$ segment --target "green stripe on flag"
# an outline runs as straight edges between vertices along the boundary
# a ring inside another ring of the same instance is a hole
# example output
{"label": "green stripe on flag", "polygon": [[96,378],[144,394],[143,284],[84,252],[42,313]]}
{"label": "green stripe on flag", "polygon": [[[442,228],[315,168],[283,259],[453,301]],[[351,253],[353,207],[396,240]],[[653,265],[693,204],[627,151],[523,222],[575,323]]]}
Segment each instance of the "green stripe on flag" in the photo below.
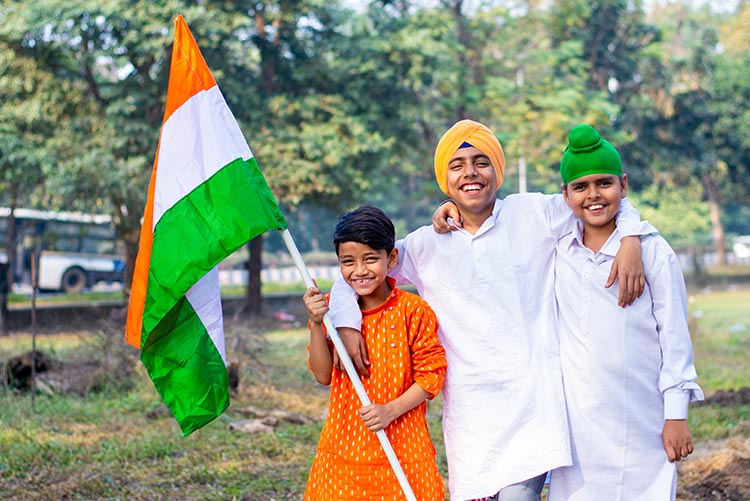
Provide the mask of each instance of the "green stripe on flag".
{"label": "green stripe on flag", "polygon": [[229,390],[227,370],[222,358],[200,319],[187,299],[182,297],[150,334],[142,349],[141,359],[158,391],[186,436],[217,418],[229,405]]}
{"label": "green stripe on flag", "polygon": [[286,228],[286,222],[254,158],[247,161],[238,159],[223,168],[164,213],[155,226],[143,323],[144,336],[148,336],[150,332],[174,305],[197,281],[220,262],[251,239],[269,230]]}

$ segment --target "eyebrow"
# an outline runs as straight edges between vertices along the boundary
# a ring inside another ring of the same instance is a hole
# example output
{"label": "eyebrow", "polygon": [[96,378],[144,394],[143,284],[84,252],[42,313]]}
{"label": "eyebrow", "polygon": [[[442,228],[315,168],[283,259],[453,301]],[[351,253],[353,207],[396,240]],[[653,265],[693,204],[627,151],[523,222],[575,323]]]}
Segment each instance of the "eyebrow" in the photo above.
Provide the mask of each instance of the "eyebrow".
{"label": "eyebrow", "polygon": [[[367,251],[363,254],[364,258],[369,257],[374,255],[379,257],[380,253],[377,249],[373,251]],[[346,257],[350,258],[354,258],[354,254],[339,254],[338,258],[341,259]]]}

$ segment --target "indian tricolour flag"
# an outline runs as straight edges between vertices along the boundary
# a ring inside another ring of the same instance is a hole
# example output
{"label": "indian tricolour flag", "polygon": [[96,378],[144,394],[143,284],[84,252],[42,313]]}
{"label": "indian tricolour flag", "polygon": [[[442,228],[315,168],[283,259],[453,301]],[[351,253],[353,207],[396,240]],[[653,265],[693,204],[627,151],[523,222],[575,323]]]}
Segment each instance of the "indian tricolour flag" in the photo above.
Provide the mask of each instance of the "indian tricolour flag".
{"label": "indian tricolour flag", "polygon": [[174,19],[175,35],[164,118],[144,212],[140,243],[131,289],[125,340],[141,350],[141,359],[151,379],[180,426],[183,434],[187,435],[218,417],[230,404],[217,264],[254,237],[271,229],[286,229],[286,222],[244,138],[183,18],[178,16]]}

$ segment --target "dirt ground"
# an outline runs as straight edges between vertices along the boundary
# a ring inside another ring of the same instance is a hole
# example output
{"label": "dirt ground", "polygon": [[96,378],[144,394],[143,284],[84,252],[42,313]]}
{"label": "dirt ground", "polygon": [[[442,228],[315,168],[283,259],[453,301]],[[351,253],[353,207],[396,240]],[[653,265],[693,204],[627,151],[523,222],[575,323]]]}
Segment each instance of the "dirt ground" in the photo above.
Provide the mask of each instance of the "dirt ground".
{"label": "dirt ground", "polygon": [[687,460],[683,460],[678,466],[679,475],[678,488],[678,500],[688,501],[697,500],[736,501],[745,501],[750,500],[750,438],[744,439],[735,437],[719,442],[703,445],[699,444],[696,450]]}
{"label": "dirt ground", "polygon": [[[698,443],[693,454],[678,464],[679,479],[678,484],[678,500],[686,501],[701,500],[734,501],[750,501],[750,438],[743,438],[750,436],[749,429],[737,429],[737,436],[725,440],[708,443]],[[718,391],[697,405],[712,405],[731,406],[750,405],[750,388],[744,387],[738,390]]]}

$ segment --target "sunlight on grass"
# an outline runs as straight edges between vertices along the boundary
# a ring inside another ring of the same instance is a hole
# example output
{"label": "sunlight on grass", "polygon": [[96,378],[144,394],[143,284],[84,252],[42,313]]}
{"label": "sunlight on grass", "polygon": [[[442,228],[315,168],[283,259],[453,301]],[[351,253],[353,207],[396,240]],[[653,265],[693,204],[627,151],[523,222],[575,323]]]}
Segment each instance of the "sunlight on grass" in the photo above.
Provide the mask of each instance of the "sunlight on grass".
{"label": "sunlight on grass", "polygon": [[[62,333],[51,335],[37,335],[36,340],[36,346],[38,350],[42,350],[51,355],[62,352],[73,350],[85,343],[87,335],[79,333]],[[0,336],[0,359],[4,359],[30,351],[32,348],[32,336],[28,334],[21,334],[10,336]]]}
{"label": "sunlight on grass", "polygon": [[750,288],[741,290],[709,292],[690,295],[689,306],[691,321],[691,332],[694,349],[695,363],[703,389],[708,393],[721,389],[739,388],[750,384],[750,364],[747,357],[750,352]]}

